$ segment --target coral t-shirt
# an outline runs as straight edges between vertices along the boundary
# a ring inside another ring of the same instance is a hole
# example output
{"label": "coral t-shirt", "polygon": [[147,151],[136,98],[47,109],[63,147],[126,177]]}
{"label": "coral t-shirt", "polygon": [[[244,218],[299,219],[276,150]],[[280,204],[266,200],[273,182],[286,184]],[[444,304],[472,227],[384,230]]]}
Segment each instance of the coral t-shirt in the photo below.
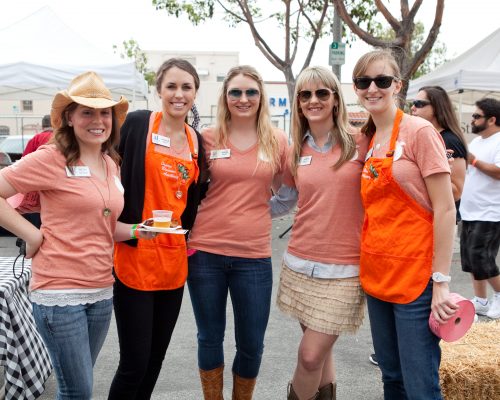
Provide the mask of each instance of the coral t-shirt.
{"label": "coral t-shirt", "polygon": [[[230,151],[230,156],[225,158],[209,159],[210,185],[206,196],[200,205],[195,223],[190,235],[188,243],[189,248],[230,256],[252,258],[271,257],[271,216],[268,202],[271,196],[271,188],[275,174],[281,174],[285,166],[288,145],[286,136],[282,131],[276,131],[279,144],[279,153],[280,166],[274,175],[270,166],[259,153],[257,144],[243,151],[239,150],[228,141],[227,147]],[[212,150],[215,150],[215,131],[211,129],[203,132],[205,150],[208,158]]]}
{"label": "coral t-shirt", "polygon": [[287,186],[296,188],[298,192],[298,209],[294,220],[292,233],[288,248],[289,253],[299,258],[330,264],[358,265],[360,256],[360,239],[364,213],[362,205],[360,192],[361,174],[368,146],[370,140],[364,135],[356,134],[356,152],[353,158],[336,169],[332,168],[336,163],[342,153],[338,145],[334,146],[331,151],[320,153],[313,150],[307,143],[303,144],[301,155],[307,161],[298,166],[296,176],[292,177],[289,172],[285,173],[284,182]]}
{"label": "coral t-shirt", "polygon": [[[21,193],[40,191],[41,231],[44,237],[42,244],[32,260],[32,272],[31,289],[58,289],[103,288],[111,286],[114,281],[112,274],[113,237],[117,219],[123,208],[123,188],[120,181],[118,168],[109,156],[105,155],[108,175],[106,181],[93,177],[69,177],[65,167],[65,158],[52,144],[41,147],[36,151],[24,157],[11,166],[0,171],[2,175],[13,188]],[[102,214],[105,207],[111,208],[111,215],[106,217]]]}
{"label": "coral t-shirt", "polygon": [[[425,208],[430,211],[433,209],[428,194],[424,179],[429,176],[438,173],[450,173],[450,168],[447,160],[445,144],[441,136],[429,122],[419,117],[411,116],[405,114],[400,125],[400,129],[396,144],[393,166],[393,176],[403,190]],[[368,153],[367,157],[375,150],[374,157],[385,157],[386,152],[389,150],[390,144],[386,143],[378,149],[370,149]]]}

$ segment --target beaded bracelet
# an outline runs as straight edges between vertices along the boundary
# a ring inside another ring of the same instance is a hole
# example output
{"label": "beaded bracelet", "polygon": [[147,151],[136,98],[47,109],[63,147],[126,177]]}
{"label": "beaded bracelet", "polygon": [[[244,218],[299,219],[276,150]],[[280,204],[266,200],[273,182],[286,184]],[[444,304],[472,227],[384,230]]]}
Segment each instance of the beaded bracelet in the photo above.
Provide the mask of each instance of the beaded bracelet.
{"label": "beaded bracelet", "polygon": [[131,228],[131,230],[130,235],[131,239],[138,239],[137,234],[136,236],[137,230],[137,228],[138,224],[133,224]]}

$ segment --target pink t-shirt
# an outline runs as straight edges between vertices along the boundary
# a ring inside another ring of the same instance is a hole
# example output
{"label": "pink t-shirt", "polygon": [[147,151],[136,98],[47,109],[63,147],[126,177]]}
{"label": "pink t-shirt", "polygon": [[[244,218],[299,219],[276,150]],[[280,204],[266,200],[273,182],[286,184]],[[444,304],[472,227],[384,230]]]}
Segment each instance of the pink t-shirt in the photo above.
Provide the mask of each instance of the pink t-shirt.
{"label": "pink t-shirt", "polygon": [[[113,235],[117,219],[123,208],[123,188],[120,181],[118,168],[109,156],[105,156],[108,169],[108,177],[106,182],[94,177],[67,177],[64,157],[53,144],[40,147],[37,151],[27,155],[11,166],[0,171],[2,175],[14,189],[21,193],[39,191],[42,223],[41,229],[44,239],[32,262],[32,272],[31,289],[57,289],[102,288],[111,286],[114,281],[112,274]],[[111,215],[106,217],[102,214],[105,206],[111,208]]]}
{"label": "pink t-shirt", "polygon": [[293,225],[293,229],[287,252],[300,258],[330,264],[355,265],[359,264],[360,250],[360,238],[364,212],[361,201],[360,190],[360,178],[369,141],[366,136],[357,133],[356,138],[357,150],[352,160],[344,163],[339,169],[331,168],[339,159],[341,152],[339,146],[334,146],[332,150],[325,153],[316,152],[305,142],[302,148],[301,157],[312,157],[308,164],[298,166],[297,175],[293,178],[289,171],[285,174],[284,183],[288,186],[297,188],[298,194],[298,208]]}
{"label": "pink t-shirt", "polygon": [[[244,151],[240,151],[228,141],[228,149],[230,149],[230,158],[209,159],[210,182],[206,198],[202,202],[199,208],[196,220],[188,241],[189,248],[230,256],[252,258],[262,258],[271,256],[271,216],[268,202],[271,196],[271,188],[274,176],[268,163],[259,156],[257,144]],[[281,131],[275,131],[279,141],[280,167],[276,174],[281,174],[286,163],[286,157],[288,144],[285,134]],[[210,158],[210,152],[215,149],[215,133],[212,128],[203,133],[205,153]]]}
{"label": "pink t-shirt", "polygon": [[[403,190],[427,210],[431,210],[432,208],[425,183],[424,178],[437,173],[451,173],[446,155],[446,149],[442,137],[429,122],[419,117],[410,116],[405,114],[401,123],[394,156],[393,171],[393,175],[395,179],[400,185]],[[389,148],[388,142],[379,149],[375,150],[374,157],[384,157]]]}

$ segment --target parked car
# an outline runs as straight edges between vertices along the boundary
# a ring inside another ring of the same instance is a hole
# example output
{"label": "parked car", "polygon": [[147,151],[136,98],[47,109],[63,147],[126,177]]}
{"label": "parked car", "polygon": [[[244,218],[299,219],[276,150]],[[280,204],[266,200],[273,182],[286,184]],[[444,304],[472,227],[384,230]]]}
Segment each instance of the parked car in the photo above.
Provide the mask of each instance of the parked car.
{"label": "parked car", "polygon": [[26,146],[29,141],[34,135],[16,135],[6,136],[5,139],[0,142],[0,169],[7,166],[20,159],[24,150]]}

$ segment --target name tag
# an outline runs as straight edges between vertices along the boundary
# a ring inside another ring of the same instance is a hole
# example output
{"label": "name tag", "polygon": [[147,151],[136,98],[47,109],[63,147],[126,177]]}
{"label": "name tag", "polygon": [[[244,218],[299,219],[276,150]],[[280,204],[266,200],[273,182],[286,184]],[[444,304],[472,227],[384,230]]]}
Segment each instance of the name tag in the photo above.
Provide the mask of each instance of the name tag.
{"label": "name tag", "polygon": [[301,166],[310,165],[312,161],[312,157],[311,155],[309,156],[304,156],[299,158],[299,160],[298,165]]}
{"label": "name tag", "polygon": [[166,147],[170,147],[170,139],[171,138],[167,137],[153,133],[152,136],[152,142],[155,144]]}
{"label": "name tag", "polygon": [[65,167],[66,173],[68,177],[89,177],[91,176],[90,169],[88,166],[75,166],[71,168]]}
{"label": "name tag", "polygon": [[220,149],[218,150],[211,150],[210,155],[210,159],[215,159],[230,158],[230,149]]}

